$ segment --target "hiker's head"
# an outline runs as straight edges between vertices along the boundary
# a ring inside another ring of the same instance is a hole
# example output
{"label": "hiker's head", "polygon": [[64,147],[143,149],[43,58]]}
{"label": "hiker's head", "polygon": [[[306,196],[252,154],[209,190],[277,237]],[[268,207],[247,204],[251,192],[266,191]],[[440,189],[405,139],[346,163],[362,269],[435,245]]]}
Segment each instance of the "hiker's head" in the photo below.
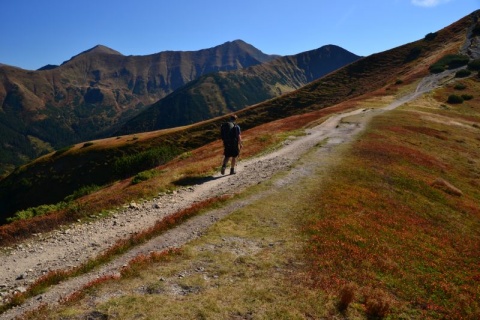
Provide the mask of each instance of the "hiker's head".
{"label": "hiker's head", "polygon": [[232,121],[236,121],[238,117],[236,117],[238,116],[234,114],[230,116],[230,120]]}

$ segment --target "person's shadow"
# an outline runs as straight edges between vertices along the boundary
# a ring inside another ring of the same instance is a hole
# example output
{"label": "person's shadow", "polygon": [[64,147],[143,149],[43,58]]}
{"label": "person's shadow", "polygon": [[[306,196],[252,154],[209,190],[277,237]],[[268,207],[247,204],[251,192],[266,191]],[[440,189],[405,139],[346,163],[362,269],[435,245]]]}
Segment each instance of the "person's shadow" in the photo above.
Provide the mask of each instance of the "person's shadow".
{"label": "person's shadow", "polygon": [[188,186],[201,184],[218,179],[226,176],[228,175],[217,176],[197,177],[185,177],[180,179],[173,182],[174,185],[179,186]]}

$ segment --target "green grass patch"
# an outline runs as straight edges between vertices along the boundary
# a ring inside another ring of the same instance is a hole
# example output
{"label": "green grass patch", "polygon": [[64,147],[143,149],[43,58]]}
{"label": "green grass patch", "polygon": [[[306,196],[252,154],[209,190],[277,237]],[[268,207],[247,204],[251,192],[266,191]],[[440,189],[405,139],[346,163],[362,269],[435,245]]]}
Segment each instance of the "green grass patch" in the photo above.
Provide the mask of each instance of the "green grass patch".
{"label": "green grass patch", "polygon": [[133,184],[137,184],[143,181],[146,181],[155,177],[161,174],[161,171],[154,169],[151,170],[143,171],[139,173],[134,176],[131,183]]}
{"label": "green grass patch", "polygon": [[430,72],[433,73],[439,73],[445,71],[443,70],[459,68],[466,65],[469,63],[469,57],[465,55],[460,55],[450,54],[445,56],[444,56],[432,65],[430,67]]}
{"label": "green grass patch", "polygon": [[172,159],[180,153],[179,149],[175,147],[166,145],[149,149],[141,152],[125,155],[116,159],[112,165],[117,176],[122,177],[126,177],[134,175],[139,172],[156,167],[167,162]]}
{"label": "green grass patch", "polygon": [[13,217],[7,218],[7,222],[14,222],[12,221],[31,219],[31,218],[41,216],[64,209],[69,205],[65,202],[59,202],[61,203],[54,204],[42,205],[35,207],[30,208],[16,212]]}

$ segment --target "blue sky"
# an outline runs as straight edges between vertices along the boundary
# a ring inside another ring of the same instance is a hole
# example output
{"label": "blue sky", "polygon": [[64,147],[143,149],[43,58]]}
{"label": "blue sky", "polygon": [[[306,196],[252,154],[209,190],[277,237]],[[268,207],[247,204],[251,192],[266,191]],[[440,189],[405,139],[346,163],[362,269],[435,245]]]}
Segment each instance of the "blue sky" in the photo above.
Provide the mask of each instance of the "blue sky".
{"label": "blue sky", "polygon": [[126,55],[146,55],[168,50],[185,51],[205,49],[238,39],[243,40],[267,54],[291,55],[310,50],[329,44],[337,45],[353,53],[364,56],[383,51],[423,38],[427,34],[443,28],[480,8],[480,0],[294,0],[244,0],[240,1],[222,0],[70,0],[0,0],[0,27],[1,33],[0,62],[30,70],[37,69],[47,64],[59,64],[77,54],[101,43]]}

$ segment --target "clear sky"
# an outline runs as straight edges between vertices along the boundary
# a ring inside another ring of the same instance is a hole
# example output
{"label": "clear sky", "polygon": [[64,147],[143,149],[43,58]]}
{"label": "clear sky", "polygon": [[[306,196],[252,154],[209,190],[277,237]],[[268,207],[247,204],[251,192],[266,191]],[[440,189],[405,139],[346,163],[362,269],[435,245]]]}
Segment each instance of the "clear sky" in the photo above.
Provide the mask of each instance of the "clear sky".
{"label": "clear sky", "polygon": [[168,50],[187,51],[209,48],[234,40],[241,39],[267,54],[292,55],[331,44],[337,45],[355,54],[365,56],[390,49],[422,38],[427,34],[441,29],[480,8],[480,0],[244,0],[240,1],[224,0],[25,0],[0,0],[0,27],[1,33],[0,62],[30,70],[37,69],[47,64],[60,64],[81,52],[101,44],[116,50],[125,55],[146,55]]}

